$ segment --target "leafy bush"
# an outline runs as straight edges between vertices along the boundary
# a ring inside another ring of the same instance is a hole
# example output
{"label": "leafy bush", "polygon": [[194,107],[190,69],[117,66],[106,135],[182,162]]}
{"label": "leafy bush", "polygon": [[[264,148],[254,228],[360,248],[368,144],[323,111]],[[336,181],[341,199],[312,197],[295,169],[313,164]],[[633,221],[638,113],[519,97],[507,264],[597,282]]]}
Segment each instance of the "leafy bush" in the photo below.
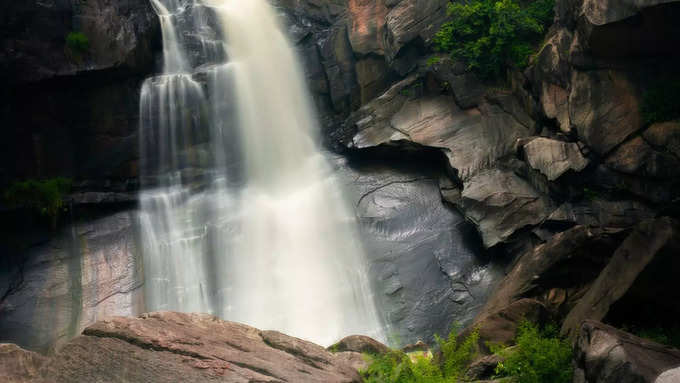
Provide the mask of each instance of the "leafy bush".
{"label": "leafy bush", "polygon": [[553,18],[555,0],[518,1],[514,0],[471,0],[464,3],[455,2],[448,5],[447,13],[451,20],[444,24],[434,39],[434,50],[451,53],[452,58],[466,61],[470,69],[474,71],[482,78],[500,78],[507,66],[522,68],[528,65],[530,56],[542,38],[547,27]]}
{"label": "leafy bush", "polygon": [[66,45],[69,50],[75,54],[79,55],[83,54],[87,52],[89,48],[89,40],[86,35],[81,32],[70,32],[66,37]]}
{"label": "leafy bush", "polygon": [[680,78],[674,78],[672,79],[666,79],[658,83],[650,89],[643,93],[643,97],[641,107],[641,112],[645,123],[650,124],[657,122],[661,122],[668,121],[680,118]]}
{"label": "leafy bush", "polygon": [[446,339],[436,337],[441,353],[441,363],[423,356],[416,355],[412,357],[400,351],[391,351],[385,355],[375,356],[368,356],[369,366],[362,374],[366,383],[453,383],[458,381],[463,375],[467,366],[477,353],[477,342],[479,338],[479,332],[475,331],[463,341],[459,343],[456,338],[456,334],[453,330]]}
{"label": "leafy bush", "polygon": [[570,344],[567,340],[561,339],[555,326],[547,326],[542,331],[535,325],[527,321],[523,321],[518,328],[516,340],[517,347],[497,352],[505,358],[504,362],[499,363],[495,372],[500,375],[513,377],[519,383],[568,383],[572,381],[573,372],[572,361],[573,352]]}
{"label": "leafy bush", "polygon": [[15,182],[8,187],[4,194],[4,198],[9,205],[15,207],[24,207],[32,209],[38,213],[48,217],[52,220],[52,224],[56,225],[56,219],[64,204],[63,199],[63,195],[69,192],[71,187],[71,179],[58,177],[44,180],[30,180]]}

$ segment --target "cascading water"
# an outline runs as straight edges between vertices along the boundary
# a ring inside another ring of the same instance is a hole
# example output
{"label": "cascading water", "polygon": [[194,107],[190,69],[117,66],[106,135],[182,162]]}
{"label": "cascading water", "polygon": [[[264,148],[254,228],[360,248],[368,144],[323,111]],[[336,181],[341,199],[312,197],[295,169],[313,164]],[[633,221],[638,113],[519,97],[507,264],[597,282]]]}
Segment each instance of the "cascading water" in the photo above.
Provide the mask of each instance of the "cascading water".
{"label": "cascading water", "polygon": [[210,312],[221,317],[266,329],[275,329],[326,345],[347,334],[360,333],[383,338],[366,275],[354,214],[342,196],[342,189],[318,146],[317,124],[298,62],[278,23],[276,15],[266,0],[205,0],[201,2],[170,0],[151,0],[161,20],[164,43],[164,74],[145,81],[141,96],[142,207],[141,221],[148,309]]}

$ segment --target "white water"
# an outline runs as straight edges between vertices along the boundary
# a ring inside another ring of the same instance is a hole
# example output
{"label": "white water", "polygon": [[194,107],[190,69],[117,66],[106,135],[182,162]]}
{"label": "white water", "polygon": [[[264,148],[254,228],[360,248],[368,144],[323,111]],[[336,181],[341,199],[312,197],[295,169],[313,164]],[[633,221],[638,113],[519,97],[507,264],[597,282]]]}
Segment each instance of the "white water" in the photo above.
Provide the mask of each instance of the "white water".
{"label": "white water", "polygon": [[[141,94],[142,170],[145,185],[156,185],[142,193],[142,236],[146,278],[146,297],[148,310],[202,311],[265,329],[273,329],[327,345],[346,335],[358,333],[383,338],[366,275],[354,214],[343,197],[342,188],[318,147],[318,127],[299,63],[278,23],[277,16],[265,0],[206,0],[201,4],[175,0],[152,0],[162,22],[164,45],[164,74],[146,81]],[[229,62],[221,62],[218,57],[229,57]]]}

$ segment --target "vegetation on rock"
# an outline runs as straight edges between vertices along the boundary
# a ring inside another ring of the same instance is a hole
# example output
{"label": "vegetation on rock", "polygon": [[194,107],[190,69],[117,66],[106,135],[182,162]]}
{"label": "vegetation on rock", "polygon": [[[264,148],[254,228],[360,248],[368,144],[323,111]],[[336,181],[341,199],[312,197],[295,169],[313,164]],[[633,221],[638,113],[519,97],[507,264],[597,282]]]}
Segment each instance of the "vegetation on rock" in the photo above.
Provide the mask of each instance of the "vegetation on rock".
{"label": "vegetation on rock", "polygon": [[519,1],[515,0],[471,0],[464,3],[453,2],[449,4],[447,12],[451,20],[444,24],[434,39],[435,50],[450,53],[453,59],[466,61],[469,68],[483,78],[500,78],[507,67],[523,68],[528,65],[530,58],[543,36],[546,29],[552,21],[554,12],[554,0]]}
{"label": "vegetation on rock", "polygon": [[375,355],[367,356],[370,364],[366,370],[362,371],[362,375],[367,383],[453,383],[462,378],[467,366],[478,353],[478,344],[479,335],[478,331],[474,331],[460,343],[457,339],[456,332],[452,330],[447,339],[436,337],[441,354],[439,358],[429,358],[423,355],[408,355],[404,352],[393,350],[383,355]]}
{"label": "vegetation on rock", "polygon": [[87,36],[81,32],[70,32],[66,37],[66,45],[69,50],[76,56],[80,56],[87,52],[89,48],[89,40]]}
{"label": "vegetation on rock", "polygon": [[680,118],[680,76],[679,78],[666,79],[657,83],[657,84],[643,93],[641,109],[642,116],[646,124],[669,121]]}
{"label": "vegetation on rock", "polygon": [[517,383],[542,383],[546,382],[559,383],[568,383],[572,381],[573,373],[572,361],[573,353],[571,345],[567,340],[560,338],[556,326],[549,325],[542,329],[530,322],[524,320],[518,328],[516,339],[517,346],[510,349],[495,350],[498,354],[504,358],[503,362],[499,363],[496,369],[496,375],[512,377]]}
{"label": "vegetation on rock", "polygon": [[5,190],[3,197],[8,204],[13,207],[22,207],[29,208],[50,219],[53,226],[55,226],[57,218],[64,205],[63,196],[70,191],[72,181],[66,178],[58,177],[44,180],[36,180],[32,179],[14,182]]}

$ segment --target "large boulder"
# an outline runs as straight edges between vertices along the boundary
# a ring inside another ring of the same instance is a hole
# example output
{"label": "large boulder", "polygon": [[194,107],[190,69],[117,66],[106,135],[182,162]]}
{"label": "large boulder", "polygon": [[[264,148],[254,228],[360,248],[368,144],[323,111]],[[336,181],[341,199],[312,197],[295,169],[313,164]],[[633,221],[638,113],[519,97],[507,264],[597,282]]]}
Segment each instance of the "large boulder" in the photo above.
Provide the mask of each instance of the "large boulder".
{"label": "large boulder", "polygon": [[43,356],[34,352],[28,351],[21,348],[14,344],[0,344],[0,374],[6,383],[27,383],[32,382],[40,378],[47,359]]}
{"label": "large boulder", "polygon": [[464,183],[464,187],[460,200],[457,204],[465,214],[477,227],[486,247],[492,247],[508,239],[516,232],[528,226],[537,225],[550,215],[554,208],[551,200],[545,195],[538,191],[528,182],[509,170],[495,168],[480,172]]}
{"label": "large boulder", "polygon": [[157,382],[180,381],[205,382],[360,382],[361,378],[355,369],[320,346],[273,331],[263,331],[241,324],[223,321],[207,314],[184,314],[168,312],[161,312],[142,315],[137,318],[116,317],[95,323],[57,352],[48,362],[44,370],[44,381],[55,382],[92,382],[96,381],[117,382]]}
{"label": "large boulder", "polygon": [[529,136],[533,127],[531,118],[523,111],[515,97],[503,95],[483,103],[477,108],[462,110],[449,95],[423,94],[424,85],[417,75],[413,75],[391,87],[387,92],[363,107],[346,121],[345,144],[351,148],[362,149],[385,145],[414,144],[443,150],[449,160],[450,166],[458,172],[459,179],[466,180],[479,171],[495,163],[498,159],[515,151],[518,139]]}
{"label": "large boulder", "polygon": [[[596,382],[601,383],[649,383],[674,382],[678,380],[667,380],[673,373],[668,371],[680,366],[680,351],[648,340],[637,337],[601,323],[589,320],[582,324],[576,346],[574,383]],[[661,378],[662,373],[667,377]]]}
{"label": "large boulder", "polygon": [[666,217],[657,219],[648,220],[640,223],[618,248],[607,265],[577,304],[566,317],[562,326],[562,333],[575,339],[582,322],[587,319],[598,320],[604,319],[613,304],[624,296],[647,266],[657,257],[676,257],[680,248],[680,243],[678,239],[678,224],[672,219]]}
{"label": "large boulder", "polygon": [[533,168],[538,170],[546,176],[548,180],[553,181],[569,170],[579,172],[587,166],[589,161],[581,152],[578,143],[571,143],[540,137],[525,144],[523,148],[528,162]]}

